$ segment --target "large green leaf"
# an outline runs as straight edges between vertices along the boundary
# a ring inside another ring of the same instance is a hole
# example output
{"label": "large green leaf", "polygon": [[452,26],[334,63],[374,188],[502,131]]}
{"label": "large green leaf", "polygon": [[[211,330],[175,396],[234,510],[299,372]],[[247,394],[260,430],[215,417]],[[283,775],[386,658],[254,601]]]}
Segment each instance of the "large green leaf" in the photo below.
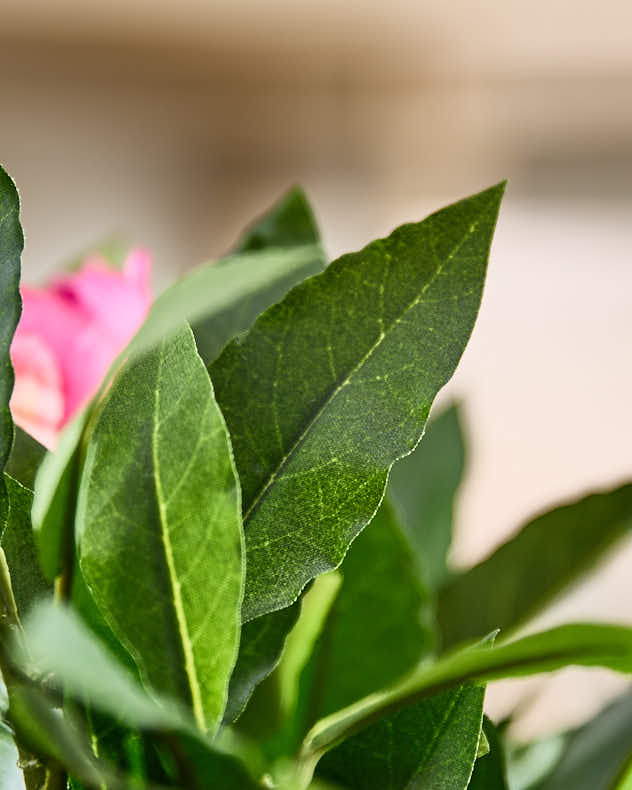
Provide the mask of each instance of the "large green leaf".
{"label": "large green leaf", "polygon": [[417,554],[423,575],[431,587],[436,588],[447,576],[446,556],[452,537],[453,514],[456,494],[462,477],[464,465],[464,442],[458,405],[454,404],[430,421],[423,440],[412,453],[394,464],[389,477],[388,496],[394,507],[400,522],[410,537]]}
{"label": "large green leaf", "polygon": [[481,563],[462,575],[457,576],[440,591],[438,606],[438,618],[444,646],[448,647],[498,627],[504,635],[527,620],[583,574],[592,569],[613,544],[632,529],[632,483],[608,492],[590,495],[575,503],[556,508],[531,521],[512,539]]}
{"label": "large green leaf", "polygon": [[4,477],[8,500],[7,524],[0,541],[10,571],[13,590],[19,614],[23,616],[37,600],[52,595],[52,586],[45,579],[40,568],[31,523],[31,510],[33,495],[31,491],[5,473]]}
{"label": "large green leaf", "polygon": [[81,569],[96,602],[116,636],[132,654],[149,683],[160,692],[190,703],[200,729],[215,729],[224,709],[229,678],[236,656],[240,626],[239,613],[242,591],[241,525],[239,489],[232,461],[230,443],[207,373],[196,351],[191,331],[187,328],[123,368],[108,392],[88,443],[77,512],[77,535]]}
{"label": "large green leaf", "polygon": [[353,790],[466,790],[476,758],[481,728],[484,692],[484,686],[473,684],[440,693],[379,721],[347,740],[324,756],[317,766],[317,775],[335,781]]}
{"label": "large green leaf", "polygon": [[[279,661],[287,634],[296,622],[300,609],[299,600],[289,610],[271,614],[243,626],[238,659],[231,679],[225,721],[234,721],[243,710],[255,687],[271,673]],[[320,235],[310,207],[301,188],[293,188],[277,203],[248,229],[239,241],[235,251],[242,252],[272,248],[282,248],[319,243]],[[286,291],[299,280],[289,277],[284,291],[283,284],[272,283],[271,288],[263,288],[252,296],[244,298],[240,304],[211,316],[195,324],[193,328],[199,353],[208,364],[214,360],[231,331],[235,334],[248,328],[258,314],[283,296]],[[315,257],[312,275],[321,270],[325,264],[324,254],[319,262]]]}
{"label": "large green leaf", "polygon": [[[13,388],[14,376],[10,358],[10,347],[21,312],[21,300],[19,291],[20,269],[20,258],[24,243],[23,234],[19,219],[19,198],[14,182],[0,165],[0,473],[3,471],[8,460],[13,439],[13,423],[9,407],[9,403]],[[6,515],[3,509],[4,500],[0,496],[0,529]],[[4,481],[0,476],[0,495],[4,489]]]}
{"label": "large green leaf", "polygon": [[559,761],[551,773],[534,787],[533,790],[607,790],[618,790],[616,783],[623,773],[625,764],[632,758],[632,692],[628,692],[606,708],[592,720],[571,734],[566,743],[566,747]]}
{"label": "large green leaf", "polygon": [[[294,283],[320,269],[322,265],[322,251],[319,244],[310,244],[295,248],[263,250],[231,256],[219,264],[209,263],[199,267],[164,292],[154,303],[146,320],[135,337],[112,365],[104,383],[103,390],[123,361],[140,355],[179,329],[184,321],[196,324],[215,315],[227,317],[262,290],[275,291],[277,299]],[[33,519],[45,574],[52,579],[62,571],[75,517],[77,484],[80,477],[83,457],[81,446],[98,406],[100,394],[63,432],[55,452],[46,455],[36,478]],[[219,350],[232,337],[235,329],[232,323],[217,322],[213,341]]]}
{"label": "large green leaf", "polygon": [[489,745],[489,752],[476,760],[471,780],[469,786],[469,790],[510,790],[506,778],[506,770],[504,750],[501,738],[495,726],[488,718],[484,716],[483,730]]}
{"label": "large green leaf", "polygon": [[627,673],[632,673],[632,628],[612,625],[584,624],[570,624],[539,633],[490,649],[475,646],[466,648],[445,657],[430,665],[423,665],[402,681],[383,693],[373,695],[317,723],[305,739],[303,753],[306,760],[317,757],[344,739],[360,731],[375,721],[407,707],[422,699],[451,687],[473,681],[480,681],[552,671],[569,665],[600,666]]}
{"label": "large green leaf", "polygon": [[340,564],[350,542],[372,518],[381,500],[390,466],[395,460],[414,449],[421,435],[433,398],[454,371],[472,329],[480,301],[490,243],[503,190],[503,184],[442,210],[417,225],[406,225],[357,253],[343,256],[319,275],[294,288],[282,302],[266,311],[246,335],[232,342],[210,368],[218,399],[230,431],[243,490],[248,570],[242,618],[246,621],[291,604],[311,578]]}

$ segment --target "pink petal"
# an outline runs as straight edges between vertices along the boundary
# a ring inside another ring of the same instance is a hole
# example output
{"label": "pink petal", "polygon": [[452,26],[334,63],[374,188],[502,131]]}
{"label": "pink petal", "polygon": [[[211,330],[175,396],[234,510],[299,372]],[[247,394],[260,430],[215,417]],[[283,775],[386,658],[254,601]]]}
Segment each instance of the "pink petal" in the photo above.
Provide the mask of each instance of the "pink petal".
{"label": "pink petal", "polygon": [[15,374],[15,382],[10,407],[14,421],[48,448],[53,448],[62,423],[65,409],[61,371],[53,353],[40,336],[21,331],[16,333],[11,348],[11,358]]}

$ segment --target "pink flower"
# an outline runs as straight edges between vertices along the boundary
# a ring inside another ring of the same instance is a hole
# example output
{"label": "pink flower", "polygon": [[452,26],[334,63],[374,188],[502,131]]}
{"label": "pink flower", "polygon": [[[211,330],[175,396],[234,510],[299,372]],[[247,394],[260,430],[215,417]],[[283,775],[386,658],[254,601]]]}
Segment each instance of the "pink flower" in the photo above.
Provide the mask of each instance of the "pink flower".
{"label": "pink flower", "polygon": [[47,287],[39,289],[22,286],[23,311],[11,348],[11,357],[15,373],[15,384],[10,406],[14,421],[46,446],[53,449],[60,429],[96,392],[110,364],[133,336],[145,318],[151,302],[149,279],[151,264],[150,254],[142,249],[134,249],[129,253],[121,272],[111,268],[104,259],[96,256],[85,259],[80,271],[57,278]]}

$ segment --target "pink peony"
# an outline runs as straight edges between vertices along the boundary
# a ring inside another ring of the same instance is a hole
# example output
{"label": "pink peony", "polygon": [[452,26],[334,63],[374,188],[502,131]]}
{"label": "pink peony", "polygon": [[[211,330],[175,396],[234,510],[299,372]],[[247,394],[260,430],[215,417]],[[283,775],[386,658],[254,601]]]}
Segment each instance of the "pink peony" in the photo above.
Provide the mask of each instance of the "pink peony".
{"label": "pink peony", "polygon": [[10,406],[14,421],[46,446],[53,449],[60,429],[96,392],[110,364],[133,336],[146,316],[151,302],[149,279],[151,264],[150,254],[142,249],[133,249],[125,261],[122,271],[113,270],[104,259],[96,256],[87,258],[79,271],[55,279],[48,287],[37,289],[22,285],[23,312],[11,347],[11,357],[15,373],[15,384]]}

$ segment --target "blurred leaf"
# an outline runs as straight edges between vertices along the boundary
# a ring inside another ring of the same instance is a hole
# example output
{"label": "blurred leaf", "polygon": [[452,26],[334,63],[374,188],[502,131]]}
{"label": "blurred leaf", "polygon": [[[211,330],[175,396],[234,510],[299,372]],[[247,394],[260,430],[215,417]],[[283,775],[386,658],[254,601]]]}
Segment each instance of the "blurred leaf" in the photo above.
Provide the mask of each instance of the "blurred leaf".
{"label": "blurred leaf", "polygon": [[235,251],[240,252],[259,250],[274,247],[293,247],[320,241],[320,234],[311,208],[304,192],[300,187],[293,187],[259,219],[249,226],[237,244]]}
{"label": "blurred leaf", "polygon": [[23,642],[15,642],[12,651],[15,663],[34,676],[47,677],[50,683],[78,702],[114,717],[120,723],[140,729],[186,729],[193,726],[193,721],[176,702],[153,692],[151,696],[139,685],[135,677],[125,668],[94,637],[71,610],[52,603],[44,603],[36,606],[25,619]]}
{"label": "blurred leaf", "polygon": [[35,474],[46,453],[46,449],[35,439],[15,424],[14,429],[14,441],[6,468],[6,472],[17,481],[32,491],[34,486]]}
{"label": "blurred leaf", "polygon": [[31,522],[31,510],[33,495],[31,491],[5,473],[4,477],[8,500],[7,524],[0,541],[5,554],[18,611],[22,618],[34,602],[52,595],[52,585],[47,582],[40,569]]}
{"label": "blurred leaf", "polygon": [[[99,392],[91,402],[62,433],[55,452],[47,454],[36,477],[33,522],[38,535],[37,542],[45,575],[52,580],[59,574],[71,553],[73,528],[75,517],[77,489],[83,460],[81,443],[85,441],[84,431],[89,434],[92,418],[98,411],[99,402],[113,376],[124,361],[140,355],[178,330],[185,321],[196,323],[207,317],[228,313],[263,288],[270,289],[307,276],[322,264],[322,252],[319,245],[306,245],[298,248],[266,250],[231,256],[220,264],[208,263],[196,269],[169,288],[155,301],[145,322],[137,334],[112,365]],[[214,340],[220,349],[232,336],[232,327],[226,326],[227,336],[216,335]]]}
{"label": "blurred leaf", "polygon": [[586,724],[570,734],[560,760],[550,774],[539,783],[533,786],[533,790],[614,790],[621,790],[616,785],[616,781],[623,778],[625,765],[632,755],[632,691],[619,698]]}
{"label": "blurred leaf", "polygon": [[482,734],[486,736],[489,746],[489,752],[476,760],[469,786],[469,790],[510,790],[506,778],[506,771],[504,750],[501,738],[495,726],[488,718],[484,717]]}
{"label": "blurred leaf", "polygon": [[603,554],[632,528],[632,483],[608,492],[590,495],[572,504],[556,508],[531,521],[513,538],[480,564],[451,580],[440,592],[438,604],[438,620],[445,648],[499,627],[504,635],[525,622],[583,574],[592,569]]}
{"label": "blurred leaf", "polygon": [[569,624],[534,634],[489,650],[477,646],[464,648],[429,665],[423,665],[402,681],[381,694],[376,694],[320,721],[311,730],[304,742],[304,753],[307,757],[323,753],[343,739],[361,730],[375,720],[407,707],[422,699],[451,687],[473,681],[484,681],[551,671],[570,665],[600,666],[627,673],[632,673],[632,629],[621,626],[597,624]]}
{"label": "blurred leaf", "polygon": [[224,717],[225,723],[230,723],[236,720],[245,708],[254,690],[273,670],[279,662],[289,632],[295,624],[300,612],[301,603],[299,599],[290,607],[242,625],[239,655],[229,684],[228,700]]}
{"label": "blurred leaf", "polygon": [[260,265],[266,267],[274,262],[275,251],[282,255],[288,250],[309,247],[314,251],[310,265],[290,270],[283,279],[270,277],[270,281],[236,301],[224,310],[214,311],[192,325],[198,351],[207,366],[215,360],[228,341],[250,327],[259,314],[283,297],[296,284],[307,277],[320,272],[326,264],[320,243],[319,233],[305,196],[301,190],[293,189],[246,233],[235,251],[238,257],[218,262],[217,266],[233,265],[233,260],[251,266],[251,257],[242,253],[267,251],[270,255],[262,260]]}
{"label": "blurred leaf", "polygon": [[530,790],[543,777],[549,774],[558,761],[565,747],[566,735],[562,734],[557,734],[524,744],[514,744],[508,740],[505,744],[507,763],[507,775],[509,787],[513,790]]}
{"label": "blurred leaf", "polygon": [[268,309],[245,335],[232,342],[210,368],[219,404],[229,427],[243,490],[248,572],[242,614],[244,622],[290,605],[311,578],[339,565],[351,541],[373,517],[381,500],[391,464],[414,448],[419,441],[433,398],[453,372],[469,336],[478,310],[490,243],[504,186],[500,185],[431,215],[424,222],[399,228],[389,238],[376,241],[357,253],[343,256],[321,273],[293,289],[282,302]]}
{"label": "blurred leaf", "polygon": [[632,753],[628,761],[615,781],[612,790],[632,790]]}
{"label": "blurred leaf", "polygon": [[451,539],[455,499],[462,477],[464,465],[464,442],[458,404],[453,404],[430,421],[422,442],[411,454],[396,462],[391,470],[387,492],[399,521],[405,529],[416,552],[424,578],[433,590],[443,582],[447,574],[446,558]]}
{"label": "blurred leaf", "polygon": [[[10,347],[21,312],[21,299],[19,291],[20,269],[20,258],[24,244],[23,234],[19,219],[19,198],[14,182],[0,165],[0,473],[3,472],[9,457],[13,439],[13,423],[9,407],[14,381],[14,376],[10,358]],[[1,495],[4,490],[4,481],[0,475],[0,532],[6,516],[4,499]]]}
{"label": "blurred leaf", "polygon": [[[191,331],[187,328],[122,369],[108,392],[88,444],[77,513],[77,536],[81,570],[96,602],[112,630],[137,661],[143,675],[156,690],[190,704],[199,728],[214,731],[224,711],[229,678],[236,658],[240,627],[239,610],[242,592],[241,524],[239,487],[232,461],[230,443],[206,370],[196,351]],[[150,610],[137,605],[138,600],[149,602]]]}
{"label": "blurred leaf", "polygon": [[417,703],[373,724],[327,753],[317,765],[317,774],[357,790],[466,790],[476,758],[482,719],[484,687],[480,685],[468,685],[452,690],[446,691]]}

